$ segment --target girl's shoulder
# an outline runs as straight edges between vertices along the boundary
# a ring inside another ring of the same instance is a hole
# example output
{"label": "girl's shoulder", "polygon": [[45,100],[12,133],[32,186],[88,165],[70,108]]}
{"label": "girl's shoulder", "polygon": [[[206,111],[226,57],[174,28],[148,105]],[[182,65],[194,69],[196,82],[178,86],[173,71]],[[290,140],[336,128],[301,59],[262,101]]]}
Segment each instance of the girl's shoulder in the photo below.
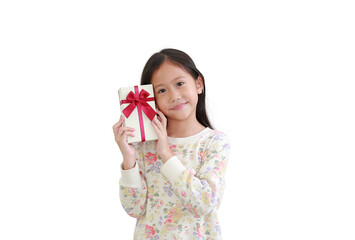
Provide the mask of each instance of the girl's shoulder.
{"label": "girl's shoulder", "polygon": [[217,145],[229,145],[230,143],[228,136],[223,132],[219,130],[215,129],[211,129],[209,127],[207,132],[199,139],[199,143],[200,143],[208,147],[208,146]]}
{"label": "girl's shoulder", "polygon": [[213,154],[221,153],[225,154],[229,153],[230,149],[230,142],[228,136],[223,132],[219,130],[214,129],[210,129],[206,135],[205,134],[204,139],[201,139],[198,144],[200,149],[202,149],[208,153],[215,153]]}
{"label": "girl's shoulder", "polygon": [[227,140],[228,142],[228,135],[221,131],[216,129],[212,129],[208,128],[210,130],[208,131],[207,132],[207,133],[205,137],[210,139],[213,140]]}

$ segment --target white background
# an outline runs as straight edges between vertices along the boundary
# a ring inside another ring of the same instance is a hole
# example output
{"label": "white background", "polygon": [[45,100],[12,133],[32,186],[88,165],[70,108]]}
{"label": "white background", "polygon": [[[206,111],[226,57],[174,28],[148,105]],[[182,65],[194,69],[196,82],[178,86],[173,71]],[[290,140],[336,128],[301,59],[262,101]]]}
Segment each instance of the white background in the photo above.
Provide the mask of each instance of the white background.
{"label": "white background", "polygon": [[215,127],[228,134],[232,144],[232,150],[227,171],[227,187],[219,213],[225,239],[253,240],[270,239],[276,240],[305,239],[355,239],[355,167],[355,105],[354,89],[355,71],[355,10],[350,1],[280,1],[160,1],[16,1],[0,2],[0,102],[1,106],[0,143],[0,239],[132,239],[135,220],[127,215],[121,206],[118,193],[119,167],[122,159],[113,135],[112,126],[119,118],[118,88],[138,84],[144,64],[152,54],[166,47],[181,49],[189,54],[205,77],[208,101],[208,110]]}

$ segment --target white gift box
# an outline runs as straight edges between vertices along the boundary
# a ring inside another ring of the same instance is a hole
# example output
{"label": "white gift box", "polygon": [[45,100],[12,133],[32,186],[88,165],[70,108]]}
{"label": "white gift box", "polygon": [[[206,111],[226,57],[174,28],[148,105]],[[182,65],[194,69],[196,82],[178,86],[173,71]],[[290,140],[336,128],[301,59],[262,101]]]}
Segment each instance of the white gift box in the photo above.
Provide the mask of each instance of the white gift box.
{"label": "white gift box", "polygon": [[127,140],[129,144],[130,143],[141,142],[146,141],[157,140],[158,138],[155,131],[151,125],[151,121],[156,114],[155,109],[156,111],[153,87],[150,83],[149,85],[143,85],[131,87],[120,88],[118,92],[119,94],[121,112],[125,119],[123,126],[135,128],[134,137],[128,136]]}

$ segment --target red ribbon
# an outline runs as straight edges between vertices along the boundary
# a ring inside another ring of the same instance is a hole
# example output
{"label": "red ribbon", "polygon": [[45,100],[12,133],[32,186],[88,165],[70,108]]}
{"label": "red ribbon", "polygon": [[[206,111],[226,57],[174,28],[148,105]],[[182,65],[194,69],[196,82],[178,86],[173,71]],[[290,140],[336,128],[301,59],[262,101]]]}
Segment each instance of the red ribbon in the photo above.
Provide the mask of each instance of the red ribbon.
{"label": "red ribbon", "polygon": [[134,86],[135,93],[134,94],[131,90],[129,93],[126,98],[126,100],[122,100],[121,99],[120,104],[127,103],[131,103],[122,111],[124,115],[128,118],[136,107],[137,107],[139,119],[140,129],[141,133],[142,141],[145,141],[144,126],[143,121],[142,110],[148,118],[152,121],[156,114],[156,113],[152,107],[146,102],[149,101],[154,101],[154,97],[147,98],[150,94],[146,91],[143,88],[138,94],[138,86]]}

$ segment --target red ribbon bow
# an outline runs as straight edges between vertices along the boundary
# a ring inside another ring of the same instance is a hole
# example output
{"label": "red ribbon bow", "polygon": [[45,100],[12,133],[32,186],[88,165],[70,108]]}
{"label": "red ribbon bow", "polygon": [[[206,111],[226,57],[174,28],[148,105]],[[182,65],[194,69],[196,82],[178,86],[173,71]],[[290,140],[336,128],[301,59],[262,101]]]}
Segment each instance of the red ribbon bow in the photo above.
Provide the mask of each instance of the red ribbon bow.
{"label": "red ribbon bow", "polygon": [[138,94],[138,86],[134,86],[135,93],[134,94],[131,90],[129,93],[126,98],[126,100],[121,100],[120,102],[121,104],[126,103],[131,103],[122,111],[124,115],[128,118],[136,107],[137,107],[139,118],[140,127],[142,139],[142,141],[145,141],[144,126],[143,121],[142,110],[148,118],[152,121],[156,114],[155,110],[146,102],[149,101],[154,101],[154,97],[147,98],[150,94],[146,91],[143,88]]}

